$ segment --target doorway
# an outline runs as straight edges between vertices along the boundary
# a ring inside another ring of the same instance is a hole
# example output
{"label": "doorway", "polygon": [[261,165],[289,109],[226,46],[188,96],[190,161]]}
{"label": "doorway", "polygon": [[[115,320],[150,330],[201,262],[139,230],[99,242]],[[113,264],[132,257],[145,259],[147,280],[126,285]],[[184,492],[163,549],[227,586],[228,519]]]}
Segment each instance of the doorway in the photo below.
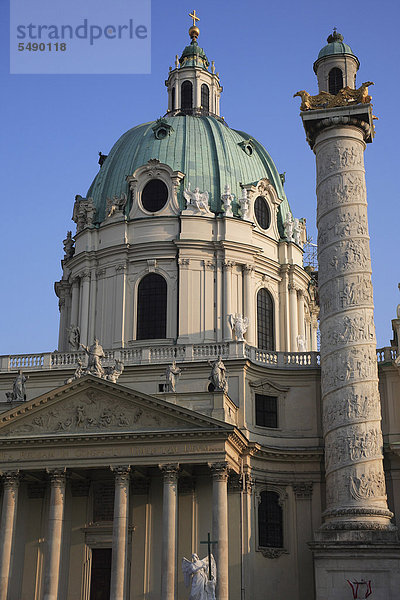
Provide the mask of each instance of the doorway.
{"label": "doorway", "polygon": [[92,550],[91,578],[90,583],[90,600],[109,600],[110,596],[111,570],[112,548],[98,548]]}

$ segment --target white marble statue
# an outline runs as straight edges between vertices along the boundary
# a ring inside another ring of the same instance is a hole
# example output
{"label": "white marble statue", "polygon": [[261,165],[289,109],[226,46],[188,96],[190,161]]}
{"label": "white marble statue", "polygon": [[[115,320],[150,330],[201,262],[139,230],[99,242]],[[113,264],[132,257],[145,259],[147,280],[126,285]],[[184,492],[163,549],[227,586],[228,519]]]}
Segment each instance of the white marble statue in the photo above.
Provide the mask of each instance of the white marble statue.
{"label": "white marble statue", "polygon": [[248,328],[249,323],[249,319],[241,314],[238,313],[234,314],[230,314],[228,317],[230,326],[236,337],[236,341],[244,341],[244,335]]}
{"label": "white marble statue", "polygon": [[208,556],[201,560],[198,555],[194,553],[189,561],[185,556],[182,560],[182,569],[184,577],[185,586],[188,587],[191,585],[189,600],[215,600],[216,572],[216,568],[215,559],[211,553],[211,581],[209,578],[209,560]]}
{"label": "white marble statue", "polygon": [[220,355],[217,360],[213,361],[208,361],[212,369],[209,378],[208,378],[213,385],[215,391],[224,391],[226,394],[228,391],[228,384],[226,376],[226,368]]}
{"label": "white marble statue", "polygon": [[301,246],[301,229],[300,222],[298,218],[294,218],[293,229],[293,237],[294,241],[297,245]]}
{"label": "white marble statue", "polygon": [[73,324],[67,329],[68,333],[68,342],[71,350],[78,351],[80,347],[80,331],[79,327]]}
{"label": "white marble statue", "polygon": [[181,369],[176,365],[176,361],[172,361],[172,365],[167,365],[165,373],[166,383],[165,387],[165,391],[172,392],[176,392],[176,384],[179,377],[181,373]]}
{"label": "white marble statue", "polygon": [[207,191],[201,193],[197,186],[193,192],[190,188],[191,184],[189,182],[187,190],[186,188],[183,193],[184,197],[189,204],[201,212],[209,212],[209,195]]}
{"label": "white marble statue", "polygon": [[105,358],[104,351],[97,338],[95,338],[93,343],[90,347],[80,344],[80,347],[85,351],[88,356],[88,364],[85,371],[85,374],[91,374],[98,377],[103,377],[105,373],[103,368],[101,364],[101,358]]}
{"label": "white marble statue", "polygon": [[123,215],[126,206],[127,200],[127,195],[123,192],[120,197],[114,195],[113,198],[106,198],[106,218],[110,218],[117,215]]}
{"label": "white marble statue", "polygon": [[24,376],[22,370],[20,369],[16,378],[13,383],[13,388],[12,392],[6,392],[7,402],[14,402],[18,401],[21,402],[26,401],[26,389],[25,384],[28,379],[28,376]]}
{"label": "white marble statue", "polygon": [[115,365],[112,367],[105,367],[104,370],[105,374],[103,378],[108,381],[110,381],[114,383],[116,383],[119,377],[122,373],[124,369],[124,366],[122,361],[118,359],[115,359]]}
{"label": "white marble statue", "polygon": [[288,212],[284,223],[284,230],[285,236],[288,241],[293,241],[293,237],[294,223],[292,215],[290,212]]}
{"label": "white marble statue", "polygon": [[242,197],[238,200],[240,207],[241,212],[241,216],[243,220],[249,220],[249,213],[250,205],[248,197],[248,193],[246,189],[243,189],[242,193]]}
{"label": "white marble statue", "polygon": [[222,199],[222,203],[225,215],[226,216],[232,217],[233,215],[232,207],[233,195],[231,194],[231,190],[229,185],[225,185],[224,192],[221,199]]}
{"label": "white marble statue", "polygon": [[306,352],[306,342],[302,335],[298,335],[297,338],[298,353],[299,352]]}

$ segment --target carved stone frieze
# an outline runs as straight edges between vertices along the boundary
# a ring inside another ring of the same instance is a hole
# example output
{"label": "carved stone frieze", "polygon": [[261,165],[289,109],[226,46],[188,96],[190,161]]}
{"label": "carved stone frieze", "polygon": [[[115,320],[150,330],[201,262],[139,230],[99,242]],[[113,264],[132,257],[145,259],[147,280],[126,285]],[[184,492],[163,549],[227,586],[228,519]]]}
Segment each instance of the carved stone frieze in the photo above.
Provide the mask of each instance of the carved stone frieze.
{"label": "carved stone frieze", "polygon": [[321,320],[331,314],[342,310],[348,308],[366,306],[372,306],[373,299],[371,277],[369,273],[364,274],[348,275],[336,278],[325,283],[322,290],[323,300],[320,299],[320,316]]}
{"label": "carved stone frieze", "polygon": [[323,394],[333,391],[337,388],[346,386],[351,383],[360,382],[367,380],[373,380],[377,378],[377,363],[375,346],[373,345],[353,348],[345,348],[332,355],[327,356],[321,363],[321,373],[322,379],[321,383]]}
{"label": "carved stone frieze", "polygon": [[365,382],[356,386],[351,386],[346,389],[331,393],[326,399],[323,408],[323,421],[324,431],[328,432],[332,429],[355,422],[364,421],[379,421],[381,417],[379,404],[372,401],[377,391],[377,386],[376,382]]}
{"label": "carved stone frieze", "polygon": [[339,314],[333,317],[324,320],[320,328],[324,335],[328,345],[332,348],[343,346],[353,342],[356,343],[361,341],[370,342],[375,342],[375,329],[372,309],[365,309],[359,312],[353,311],[346,314]]}
{"label": "carved stone frieze", "polygon": [[349,142],[338,140],[328,145],[320,151],[317,167],[317,176],[319,180],[335,172],[345,169],[351,168],[353,169],[357,167],[364,171],[363,150],[362,145],[355,145]]}
{"label": "carved stone frieze", "polygon": [[343,209],[338,210],[334,221],[330,212],[320,218],[320,228],[321,232],[318,236],[318,245],[320,249],[329,243],[350,237],[361,236],[368,236],[368,230],[366,208],[358,206],[349,210]]}
{"label": "carved stone frieze", "polygon": [[181,426],[173,418],[151,409],[145,411],[141,406],[129,401],[121,400],[117,402],[105,394],[86,394],[82,393],[77,396],[65,399],[57,408],[43,408],[34,415],[30,415],[22,418],[16,423],[12,423],[2,429],[2,435],[19,435],[27,433],[43,434],[48,433],[74,433],[96,431],[116,431],[163,428],[164,427],[178,428]]}
{"label": "carved stone frieze", "polygon": [[352,463],[374,458],[381,459],[383,443],[379,420],[378,422],[370,426],[362,423],[343,428],[338,432],[335,430],[327,434],[325,442],[325,463],[327,472],[335,468]]}
{"label": "carved stone frieze", "polygon": [[334,277],[349,273],[358,273],[361,271],[370,271],[370,264],[369,243],[367,239],[348,239],[350,240],[341,241],[334,245],[319,249],[319,287],[320,297],[323,293],[322,285],[328,280]]}
{"label": "carved stone frieze", "polygon": [[258,549],[259,551],[265,558],[276,559],[283,555],[284,554],[288,554],[287,550],[283,548],[267,548],[259,547]]}
{"label": "carved stone frieze", "polygon": [[317,187],[318,198],[317,221],[319,224],[319,219],[327,212],[339,206],[346,206],[354,204],[366,203],[366,190],[364,174],[356,172],[350,172],[335,175],[321,182]]}
{"label": "carved stone frieze", "polygon": [[385,476],[382,469],[372,467],[368,470],[358,472],[356,471],[349,478],[349,484],[352,497],[357,500],[375,500],[379,498],[386,498]]}

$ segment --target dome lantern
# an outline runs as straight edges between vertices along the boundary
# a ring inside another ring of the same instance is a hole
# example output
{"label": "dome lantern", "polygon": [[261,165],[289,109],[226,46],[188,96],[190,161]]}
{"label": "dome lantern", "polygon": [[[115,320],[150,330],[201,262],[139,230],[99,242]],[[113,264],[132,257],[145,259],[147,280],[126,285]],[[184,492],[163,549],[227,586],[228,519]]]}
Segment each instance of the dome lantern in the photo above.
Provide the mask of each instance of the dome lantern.
{"label": "dome lantern", "polygon": [[180,57],[175,60],[175,69],[171,70],[165,84],[168,90],[168,110],[166,116],[188,115],[220,116],[219,103],[222,88],[219,82],[219,77],[212,62],[211,72],[209,71],[210,63],[203,49],[199,46],[197,41],[200,31],[195,22],[200,20],[194,9],[189,16],[193,19],[193,23],[189,30],[191,41],[184,49]]}
{"label": "dome lantern", "polygon": [[334,28],[333,33],[328,36],[327,41],[327,45],[320,50],[318,57],[314,64],[314,70],[318,79],[319,92],[324,91],[336,95],[339,90],[347,86],[351,88],[355,89],[356,85],[356,74],[360,64],[358,59],[353,52],[348,44],[344,43],[344,37]]}

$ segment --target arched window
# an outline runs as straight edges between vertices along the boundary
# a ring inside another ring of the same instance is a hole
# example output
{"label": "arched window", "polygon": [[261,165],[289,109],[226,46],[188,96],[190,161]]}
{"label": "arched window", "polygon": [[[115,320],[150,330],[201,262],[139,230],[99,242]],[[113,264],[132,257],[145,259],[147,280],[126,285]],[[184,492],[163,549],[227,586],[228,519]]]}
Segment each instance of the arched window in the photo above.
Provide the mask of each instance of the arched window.
{"label": "arched window", "polygon": [[280,498],[277,492],[265,490],[260,493],[260,503],[258,509],[258,532],[259,536],[258,543],[260,547],[273,548],[283,548],[283,521],[282,508],[280,504]]}
{"label": "arched window", "polygon": [[206,84],[202,84],[201,89],[201,106],[205,111],[209,111],[209,88]]}
{"label": "arched window", "polygon": [[335,95],[343,88],[343,77],[342,70],[337,67],[335,67],[330,70],[329,75],[329,80],[328,85],[329,89],[329,93]]}
{"label": "arched window", "polygon": [[181,90],[181,108],[184,109],[191,109],[193,105],[193,87],[191,82],[189,81],[185,81],[182,83]]}
{"label": "arched window", "polygon": [[175,87],[173,87],[171,93],[171,110],[174,110],[175,108]]}
{"label": "arched window", "polygon": [[166,338],[167,304],[167,283],[163,277],[154,273],[145,276],[139,283],[137,297],[137,340],[148,339],[162,339]]}
{"label": "arched window", "polygon": [[274,335],[274,313],[272,297],[268,291],[264,288],[259,290],[257,297],[257,322],[258,344],[258,348],[266,350],[275,350]]}

